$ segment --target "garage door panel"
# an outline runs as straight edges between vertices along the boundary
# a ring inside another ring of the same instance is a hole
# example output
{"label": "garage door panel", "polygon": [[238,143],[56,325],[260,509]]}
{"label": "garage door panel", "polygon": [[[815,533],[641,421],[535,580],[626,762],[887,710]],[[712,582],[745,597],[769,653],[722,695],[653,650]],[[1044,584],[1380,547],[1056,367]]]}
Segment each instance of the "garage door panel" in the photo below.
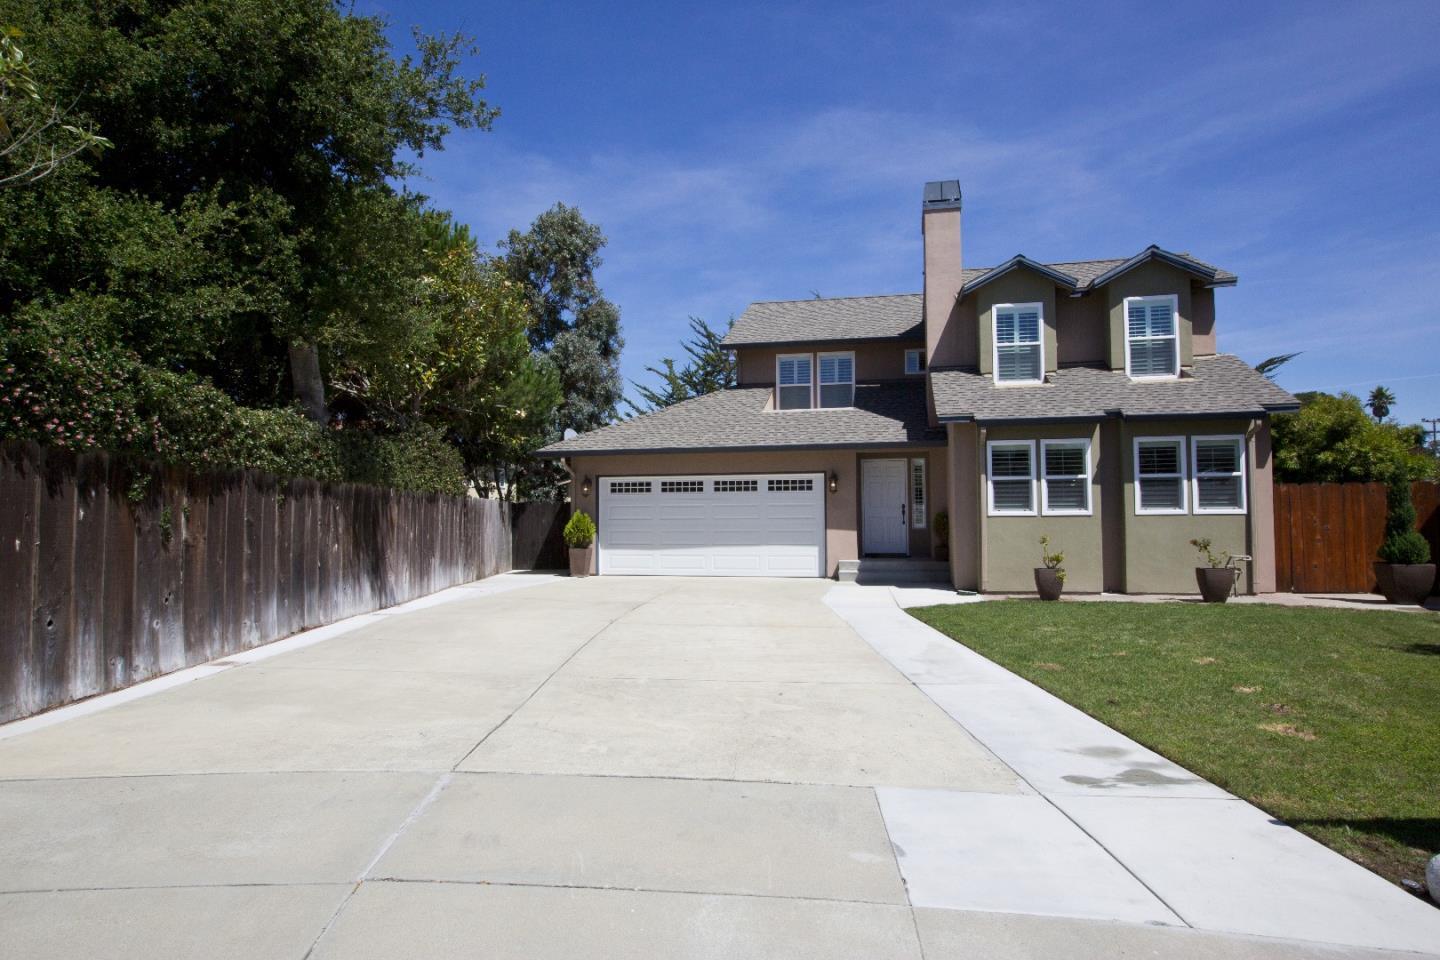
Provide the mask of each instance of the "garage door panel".
{"label": "garage door panel", "polygon": [[824,550],[824,492],[822,475],[743,475],[606,478],[600,487],[599,548],[601,573],[746,576],[823,576]]}

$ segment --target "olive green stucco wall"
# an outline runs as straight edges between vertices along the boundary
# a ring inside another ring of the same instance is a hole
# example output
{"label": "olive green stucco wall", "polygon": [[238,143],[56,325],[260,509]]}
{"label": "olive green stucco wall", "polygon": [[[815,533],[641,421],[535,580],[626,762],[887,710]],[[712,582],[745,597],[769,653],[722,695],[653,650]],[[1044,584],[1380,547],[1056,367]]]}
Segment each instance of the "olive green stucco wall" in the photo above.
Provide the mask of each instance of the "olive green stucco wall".
{"label": "olive green stucco wall", "polygon": [[1182,367],[1193,363],[1192,320],[1194,316],[1190,275],[1170,265],[1157,261],[1152,261],[1135,268],[1107,285],[1104,292],[1109,312],[1109,356],[1111,369],[1126,369],[1124,299],[1128,297],[1173,294],[1177,296],[1179,320],[1180,362]]}
{"label": "olive green stucco wall", "polygon": [[[1090,439],[1091,514],[1087,516],[991,516],[988,512],[988,497],[982,515],[982,535],[986,560],[981,589],[993,592],[1029,592],[1034,590],[1033,569],[1041,565],[1039,537],[1049,536],[1052,550],[1065,553],[1066,591],[1098,593],[1103,587],[1102,530],[1103,504],[1099,479],[1100,433],[1098,423],[997,427],[986,430],[985,441]],[[981,459],[982,482],[988,486],[988,455]],[[1035,453],[1038,468],[1042,454],[1037,441]],[[1036,504],[1040,504],[1040,491],[1037,483]]]}
{"label": "olive green stucco wall", "polygon": [[1056,287],[1053,281],[1024,268],[1014,270],[968,295],[965,299],[973,299],[978,319],[978,366],[981,373],[988,374],[993,372],[994,308],[998,304],[1041,303],[1044,323],[1043,337],[1045,373],[1055,371],[1057,362],[1056,311]]}

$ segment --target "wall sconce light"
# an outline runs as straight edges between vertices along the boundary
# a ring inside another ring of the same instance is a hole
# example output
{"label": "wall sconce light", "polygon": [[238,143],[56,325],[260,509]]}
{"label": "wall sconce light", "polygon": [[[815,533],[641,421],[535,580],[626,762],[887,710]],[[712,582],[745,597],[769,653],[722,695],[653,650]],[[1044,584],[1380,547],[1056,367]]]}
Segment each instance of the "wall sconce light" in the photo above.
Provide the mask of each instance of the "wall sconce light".
{"label": "wall sconce light", "polygon": [[581,488],[582,495],[587,497],[590,495],[592,488],[591,479],[586,475],[582,481]]}
{"label": "wall sconce light", "polygon": [[828,483],[829,492],[833,494],[838,491],[838,476],[836,472],[832,470],[829,476]]}

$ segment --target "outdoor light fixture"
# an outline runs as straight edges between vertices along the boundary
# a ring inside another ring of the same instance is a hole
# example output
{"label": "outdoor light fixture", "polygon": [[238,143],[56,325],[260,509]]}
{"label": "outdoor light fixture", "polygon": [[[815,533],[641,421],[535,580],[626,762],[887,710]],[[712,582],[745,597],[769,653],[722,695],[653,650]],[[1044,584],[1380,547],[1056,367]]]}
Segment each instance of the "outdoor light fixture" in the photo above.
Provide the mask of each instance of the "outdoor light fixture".
{"label": "outdoor light fixture", "polygon": [[582,482],[581,489],[583,495],[589,497],[592,488],[591,483],[591,479],[587,476],[585,476]]}
{"label": "outdoor light fixture", "polygon": [[838,475],[832,470],[829,476],[829,480],[828,484],[830,493],[835,494],[838,490]]}

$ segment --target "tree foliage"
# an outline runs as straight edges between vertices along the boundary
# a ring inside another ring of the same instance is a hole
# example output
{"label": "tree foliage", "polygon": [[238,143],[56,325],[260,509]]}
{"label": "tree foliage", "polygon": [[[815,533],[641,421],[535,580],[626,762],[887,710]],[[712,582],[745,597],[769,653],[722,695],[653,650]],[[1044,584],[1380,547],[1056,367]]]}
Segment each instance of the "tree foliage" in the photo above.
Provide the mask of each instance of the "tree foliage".
{"label": "tree foliage", "polygon": [[1345,392],[1337,396],[1321,393],[1302,393],[1302,407],[1297,413],[1277,415],[1273,423],[1273,442],[1276,479],[1285,482],[1406,481],[1440,477],[1436,460],[1422,450],[1420,428],[1381,423],[1368,416],[1358,397]]}
{"label": "tree foliage", "polygon": [[1391,408],[1396,401],[1395,395],[1387,388],[1383,386],[1377,386],[1371,392],[1364,406],[1369,409],[1377,421],[1383,421],[1389,416]]}
{"label": "tree foliage", "polygon": [[84,151],[99,152],[113,145],[110,141],[88,128],[69,122],[69,109],[45,97],[19,42],[23,32],[12,26],[0,28],[0,188],[13,188],[35,183],[52,174],[69,160]]}
{"label": "tree foliage", "polygon": [[681,344],[686,356],[682,366],[677,367],[675,359],[668,357],[662,359],[660,367],[646,366],[645,370],[659,379],[656,387],[632,382],[639,399],[639,403],[627,399],[626,403],[632,414],[638,415],[654,411],[711,392],[736,386],[738,369],[734,353],[721,344],[734,321],[732,317],[724,330],[715,330],[701,318],[692,316],[688,319],[692,337]]}

